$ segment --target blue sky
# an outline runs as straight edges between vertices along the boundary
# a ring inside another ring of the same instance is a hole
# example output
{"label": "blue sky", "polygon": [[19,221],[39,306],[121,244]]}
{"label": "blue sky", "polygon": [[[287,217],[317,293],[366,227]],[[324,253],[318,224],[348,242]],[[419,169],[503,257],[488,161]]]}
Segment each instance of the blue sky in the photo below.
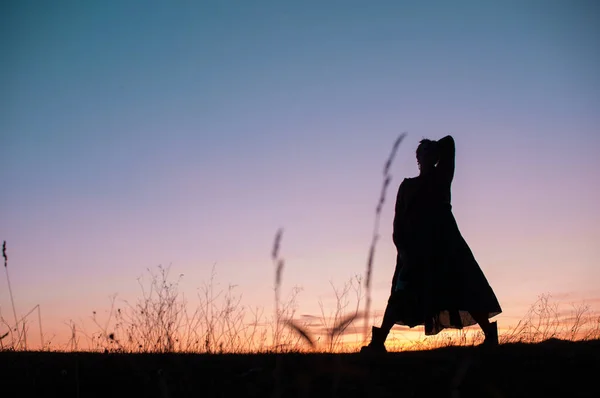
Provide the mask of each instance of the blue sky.
{"label": "blue sky", "polygon": [[[314,310],[317,297],[330,295],[330,279],[339,283],[364,270],[383,164],[397,134],[408,131],[392,170],[394,178],[384,212],[375,273],[376,305],[384,306],[396,255],[390,238],[395,190],[402,178],[417,174],[414,151],[419,140],[453,134],[457,143],[457,172],[453,188],[454,211],[462,231],[508,313],[515,316],[541,292],[597,297],[599,219],[600,81],[600,6],[592,1],[461,2],[343,1],[268,2],[42,1],[6,1],[0,7],[0,143],[0,239],[8,241],[13,286],[22,312],[40,302],[61,331],[60,320],[88,314],[111,294],[133,295],[137,290],[136,278],[148,267],[172,263],[177,273],[185,273],[190,290],[207,278],[214,264],[221,281],[240,285],[249,301],[270,306],[272,270],[269,260],[270,246],[277,227],[285,227],[282,252],[287,261],[284,282],[302,285],[306,313]],[[7,289],[1,288],[0,305],[8,305]]]}

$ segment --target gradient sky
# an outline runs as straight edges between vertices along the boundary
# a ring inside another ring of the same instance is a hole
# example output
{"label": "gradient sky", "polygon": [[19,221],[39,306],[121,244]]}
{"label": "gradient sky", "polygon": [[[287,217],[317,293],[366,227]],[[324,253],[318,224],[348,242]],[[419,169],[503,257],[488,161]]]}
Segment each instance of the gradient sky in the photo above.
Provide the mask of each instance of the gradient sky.
{"label": "gradient sky", "polygon": [[[539,294],[549,292],[564,300],[598,299],[600,274],[600,174],[600,3],[593,1],[412,2],[396,1],[214,1],[165,2],[143,1],[2,1],[0,11],[0,239],[8,242],[9,271],[19,314],[41,303],[46,333],[69,333],[64,321],[88,317],[93,310],[108,309],[110,294],[132,299],[138,295],[137,279],[149,267],[172,264],[173,275],[184,274],[183,288],[192,293],[208,279],[213,265],[222,287],[235,283],[247,304],[272,307],[273,266],[269,256],[276,228],[284,227],[281,255],[285,258],[284,295],[295,285],[304,287],[299,299],[301,313],[317,313],[319,297],[328,305],[332,295],[330,281],[338,285],[364,271],[385,160],[398,133],[408,131],[391,171],[394,177],[384,210],[374,273],[374,307],[384,309],[396,257],[391,238],[394,196],[401,179],[417,174],[414,152],[421,137],[439,138],[451,132],[457,143],[456,175],[453,186],[454,213],[463,234],[504,307],[504,324],[520,316]],[[5,277],[0,284],[0,307],[5,318],[12,319]]]}

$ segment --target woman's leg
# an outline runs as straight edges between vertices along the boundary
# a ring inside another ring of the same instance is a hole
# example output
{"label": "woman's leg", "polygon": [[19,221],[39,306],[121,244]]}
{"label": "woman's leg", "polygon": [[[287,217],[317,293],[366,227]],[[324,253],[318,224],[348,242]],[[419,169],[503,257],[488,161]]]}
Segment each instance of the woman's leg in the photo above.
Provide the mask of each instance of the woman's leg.
{"label": "woman's leg", "polygon": [[386,352],[385,345],[385,341],[392,327],[394,326],[396,313],[395,305],[396,301],[393,292],[388,301],[381,326],[380,328],[374,327],[372,329],[371,341],[368,346],[362,347],[361,352]]}
{"label": "woman's leg", "polygon": [[481,328],[484,333],[486,333],[489,329],[490,325],[491,325],[488,318],[488,314],[483,312],[470,312],[470,314],[477,323]]}
{"label": "woman's leg", "polygon": [[395,306],[396,302],[393,292],[388,301],[380,329],[385,333],[386,337],[394,325],[396,320],[396,313],[397,311]]}
{"label": "woman's leg", "polygon": [[484,344],[489,345],[498,345],[498,338],[497,323],[495,322],[491,323],[488,318],[488,313],[484,312],[470,312],[471,315],[481,328],[485,335],[485,339]]}

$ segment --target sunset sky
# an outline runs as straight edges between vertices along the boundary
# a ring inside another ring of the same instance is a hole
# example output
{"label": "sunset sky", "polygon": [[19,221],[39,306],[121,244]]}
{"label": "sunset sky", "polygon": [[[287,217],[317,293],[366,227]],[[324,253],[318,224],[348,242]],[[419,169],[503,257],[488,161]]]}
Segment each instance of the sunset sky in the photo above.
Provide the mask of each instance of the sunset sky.
{"label": "sunset sky", "polygon": [[[132,300],[140,294],[137,278],[160,264],[170,265],[173,275],[185,274],[180,286],[192,298],[214,269],[220,286],[236,285],[245,305],[272,308],[273,265],[269,256],[276,229],[284,228],[281,252],[286,261],[283,277],[283,294],[300,285],[299,314],[319,313],[318,301],[332,305],[332,287],[364,273],[385,161],[398,134],[407,131],[391,171],[394,178],[384,207],[373,280],[375,309],[383,310],[389,293],[396,253],[391,239],[394,199],[399,182],[418,173],[414,152],[420,139],[453,135],[457,144],[453,207],[458,224],[505,310],[498,320],[505,325],[515,322],[540,293],[550,293],[566,303],[585,299],[600,309],[600,73],[600,3],[593,1],[412,2],[398,1],[208,1],[169,2],[141,1],[2,1],[0,7],[0,241],[7,240],[10,277],[19,315],[40,304],[45,334],[68,336],[67,323],[107,309],[112,293]],[[0,309],[4,319],[13,320],[4,270],[0,282]]]}

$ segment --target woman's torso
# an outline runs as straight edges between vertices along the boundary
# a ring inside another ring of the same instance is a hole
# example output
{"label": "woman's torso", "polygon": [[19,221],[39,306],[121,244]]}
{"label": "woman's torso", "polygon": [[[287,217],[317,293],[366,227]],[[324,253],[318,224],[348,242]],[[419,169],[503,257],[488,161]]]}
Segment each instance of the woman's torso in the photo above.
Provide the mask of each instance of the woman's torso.
{"label": "woman's torso", "polygon": [[439,230],[438,226],[451,216],[451,204],[450,185],[443,182],[435,172],[430,175],[404,179],[403,184],[402,203],[398,204],[397,212],[399,212],[398,223],[394,228],[402,228],[402,241],[397,243],[405,250],[409,250],[415,246],[421,246],[422,240],[430,240],[435,232]]}

